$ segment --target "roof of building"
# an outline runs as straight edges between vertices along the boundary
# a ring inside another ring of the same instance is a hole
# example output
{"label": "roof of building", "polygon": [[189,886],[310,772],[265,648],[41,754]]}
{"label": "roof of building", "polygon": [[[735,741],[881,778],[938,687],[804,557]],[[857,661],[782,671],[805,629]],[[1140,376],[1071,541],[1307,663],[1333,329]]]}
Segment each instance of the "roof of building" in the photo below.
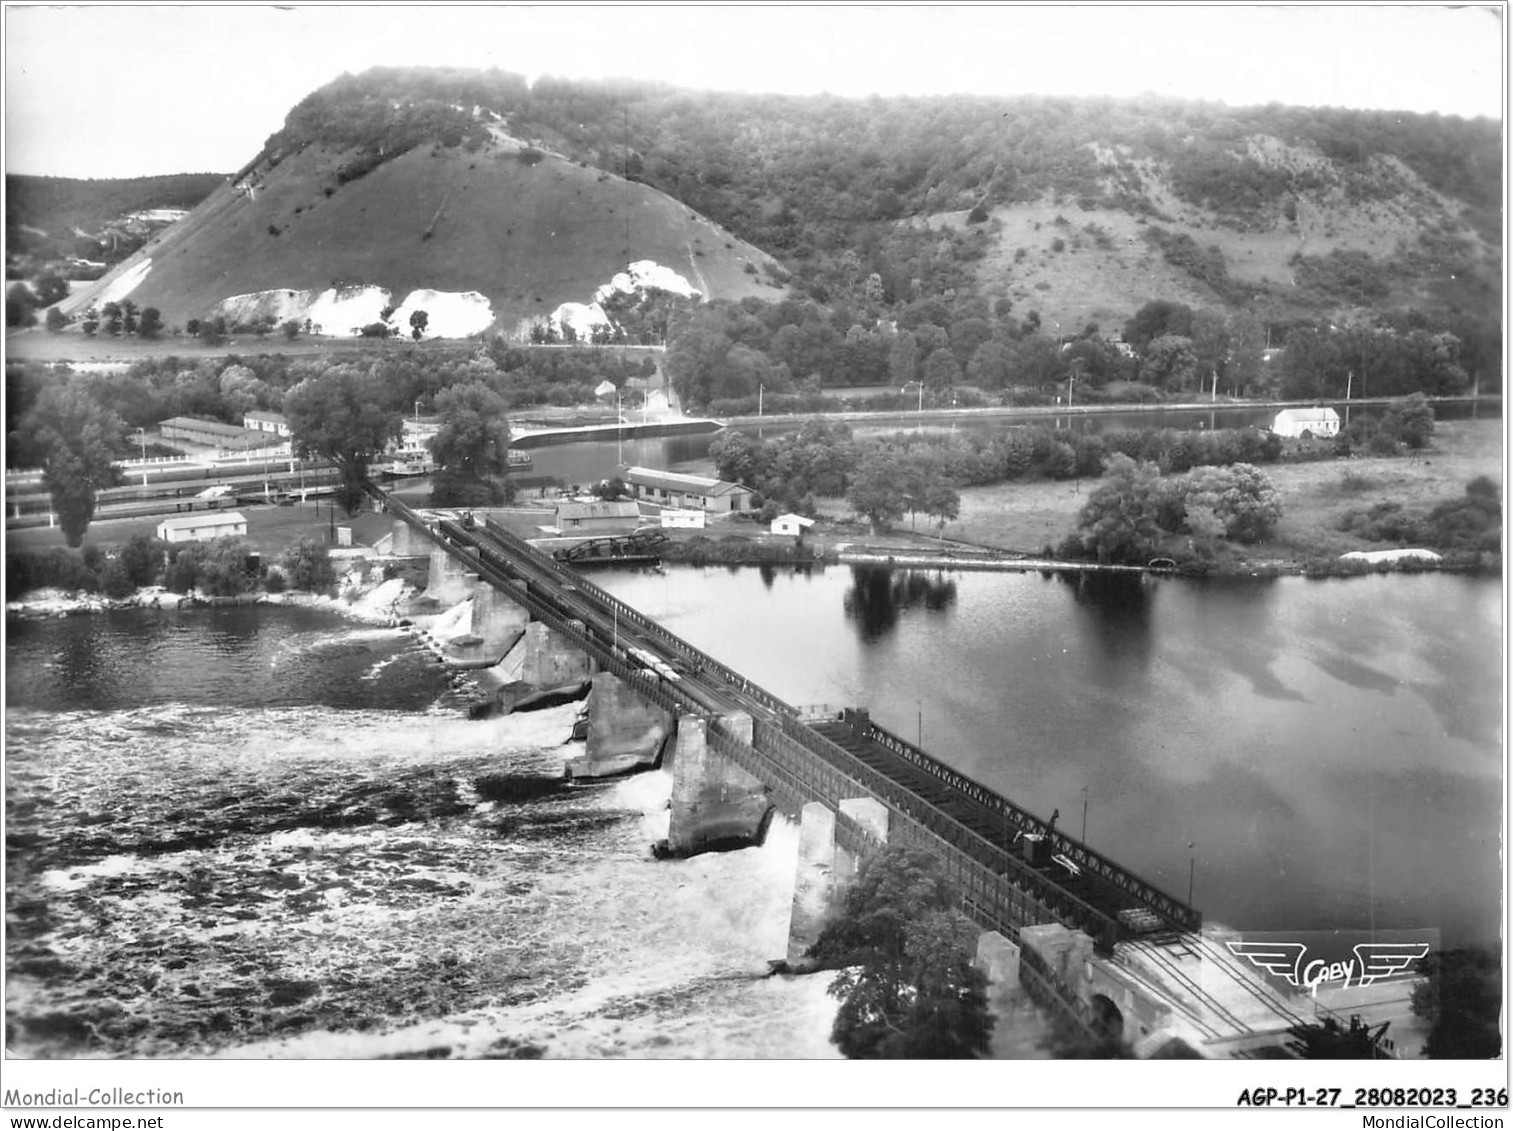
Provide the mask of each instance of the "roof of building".
{"label": "roof of building", "polygon": [[163,519],[158,526],[169,530],[192,529],[206,526],[243,525],[247,522],[245,517],[240,511],[209,511],[194,514]]}
{"label": "roof of building", "polygon": [[556,513],[558,522],[569,519],[605,519],[640,518],[640,507],[633,501],[623,501],[569,502],[557,504]]}
{"label": "roof of building", "polygon": [[253,410],[244,413],[244,419],[248,419],[257,420],[279,424],[287,424],[287,418],[282,414],[269,411]]}
{"label": "roof of building", "polygon": [[185,417],[174,417],[161,422],[159,428],[171,427],[188,428],[216,435],[241,436],[246,430],[240,426],[227,424],[217,421]]}
{"label": "roof of building", "polygon": [[750,489],[736,483],[699,476],[663,471],[640,467],[624,467],[621,477],[628,483],[687,493],[694,493],[710,497],[715,497],[737,492],[749,492]]}
{"label": "roof of building", "polygon": [[790,513],[781,515],[774,519],[774,524],[781,524],[790,525],[796,523],[806,528],[815,524],[815,519]]}
{"label": "roof of building", "polygon": [[1283,409],[1277,413],[1276,419],[1299,422],[1326,420],[1339,420],[1338,413],[1332,407],[1324,406]]}

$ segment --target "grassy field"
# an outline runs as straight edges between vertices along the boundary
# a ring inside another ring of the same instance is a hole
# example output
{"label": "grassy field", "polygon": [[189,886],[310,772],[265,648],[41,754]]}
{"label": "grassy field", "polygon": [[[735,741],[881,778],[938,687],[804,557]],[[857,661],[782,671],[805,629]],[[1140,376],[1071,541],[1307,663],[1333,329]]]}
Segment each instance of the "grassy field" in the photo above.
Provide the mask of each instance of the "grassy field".
{"label": "grassy field", "polygon": [[[1309,558],[1336,556],[1352,550],[1391,548],[1382,544],[1367,544],[1334,528],[1342,513],[1388,501],[1401,503],[1407,511],[1426,512],[1439,502],[1463,495],[1466,484],[1480,474],[1503,483],[1503,429],[1500,421],[1440,423],[1431,448],[1420,458],[1359,456],[1344,460],[1272,465],[1264,469],[1282,499],[1283,517],[1270,541],[1238,550],[1242,558],[1298,567]],[[1014,483],[963,489],[960,519],[945,526],[945,538],[989,547],[1038,552],[1047,544],[1054,546],[1075,528],[1079,512],[1097,480]]]}

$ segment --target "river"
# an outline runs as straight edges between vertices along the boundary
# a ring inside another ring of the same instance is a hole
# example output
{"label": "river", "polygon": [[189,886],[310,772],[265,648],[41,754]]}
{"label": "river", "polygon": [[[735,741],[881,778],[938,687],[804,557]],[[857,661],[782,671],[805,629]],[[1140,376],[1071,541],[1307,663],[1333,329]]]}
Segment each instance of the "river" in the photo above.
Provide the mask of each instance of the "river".
{"label": "river", "polygon": [[1239,929],[1438,928],[1446,945],[1496,944],[1501,935],[1501,593],[1498,581],[1443,574],[1375,576],[1351,580],[1198,581],[1084,574],[936,573],[837,567],[800,571],[679,567],[667,574],[600,572],[601,585],[790,702],[868,706],[878,722],[1047,819],[1059,809],[1061,829],[1080,836],[1086,791],[1088,842],[1176,896],[1193,898],[1209,919]]}
{"label": "river", "polygon": [[[352,626],[321,610],[266,607],[122,613],[7,623],[7,1018],[12,1048],[30,1056],[832,1057],[825,977],[766,978],[767,960],[782,956],[798,835],[777,821],[764,847],[682,861],[653,861],[648,846],[666,830],[667,776],[562,785],[573,707],[472,723],[440,669],[403,630]],[[1437,927],[1446,945],[1496,942],[1501,920],[1500,590],[1495,580],[1439,575],[1223,583],[826,568],[807,571],[677,567],[665,573],[600,572],[600,583],[792,702],[869,705],[878,721],[1079,834],[1086,786],[1088,841],[1173,893],[1192,898],[1211,920],[1244,929]],[[1044,1023],[1026,1013],[994,1038],[1004,1055],[1043,1056]]]}

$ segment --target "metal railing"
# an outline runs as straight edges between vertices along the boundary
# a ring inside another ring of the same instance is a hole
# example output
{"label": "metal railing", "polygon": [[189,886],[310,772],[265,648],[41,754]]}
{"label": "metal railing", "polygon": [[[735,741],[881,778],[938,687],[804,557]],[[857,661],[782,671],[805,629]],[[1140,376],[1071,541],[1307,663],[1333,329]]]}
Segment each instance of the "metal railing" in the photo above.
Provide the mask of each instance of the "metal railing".
{"label": "metal railing", "polygon": [[873,723],[863,711],[846,710],[841,717],[857,734],[894,754],[993,812],[1021,831],[1046,837],[1053,852],[1065,855],[1080,867],[1102,878],[1154,910],[1179,929],[1196,933],[1202,926],[1201,913],[1077,840],[1066,835],[986,786],[942,763],[914,745]]}

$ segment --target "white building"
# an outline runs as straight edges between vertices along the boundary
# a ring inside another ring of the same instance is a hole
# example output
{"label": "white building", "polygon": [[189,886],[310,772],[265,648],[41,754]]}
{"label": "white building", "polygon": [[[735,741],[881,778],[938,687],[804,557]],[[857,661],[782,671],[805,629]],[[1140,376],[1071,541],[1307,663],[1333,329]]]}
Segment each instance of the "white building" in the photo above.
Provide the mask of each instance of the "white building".
{"label": "white building", "polygon": [[660,511],[660,527],[665,528],[696,529],[706,529],[706,512],[698,510],[670,509]]}
{"label": "white building", "polygon": [[157,538],[172,543],[194,541],[206,541],[225,536],[247,536],[247,521],[241,513],[236,511],[206,511],[163,520],[157,527]]}
{"label": "white building", "polygon": [[815,520],[795,514],[785,514],[779,516],[772,521],[770,528],[772,534],[801,538],[807,528],[813,525]]}
{"label": "white building", "polygon": [[1340,430],[1341,422],[1339,415],[1332,407],[1317,407],[1284,409],[1277,413],[1270,431],[1280,436],[1307,438],[1336,436]]}
{"label": "white building", "polygon": [[270,432],[282,438],[288,438],[290,434],[289,426],[286,418],[282,414],[264,411],[256,410],[244,414],[243,427],[248,430]]}

